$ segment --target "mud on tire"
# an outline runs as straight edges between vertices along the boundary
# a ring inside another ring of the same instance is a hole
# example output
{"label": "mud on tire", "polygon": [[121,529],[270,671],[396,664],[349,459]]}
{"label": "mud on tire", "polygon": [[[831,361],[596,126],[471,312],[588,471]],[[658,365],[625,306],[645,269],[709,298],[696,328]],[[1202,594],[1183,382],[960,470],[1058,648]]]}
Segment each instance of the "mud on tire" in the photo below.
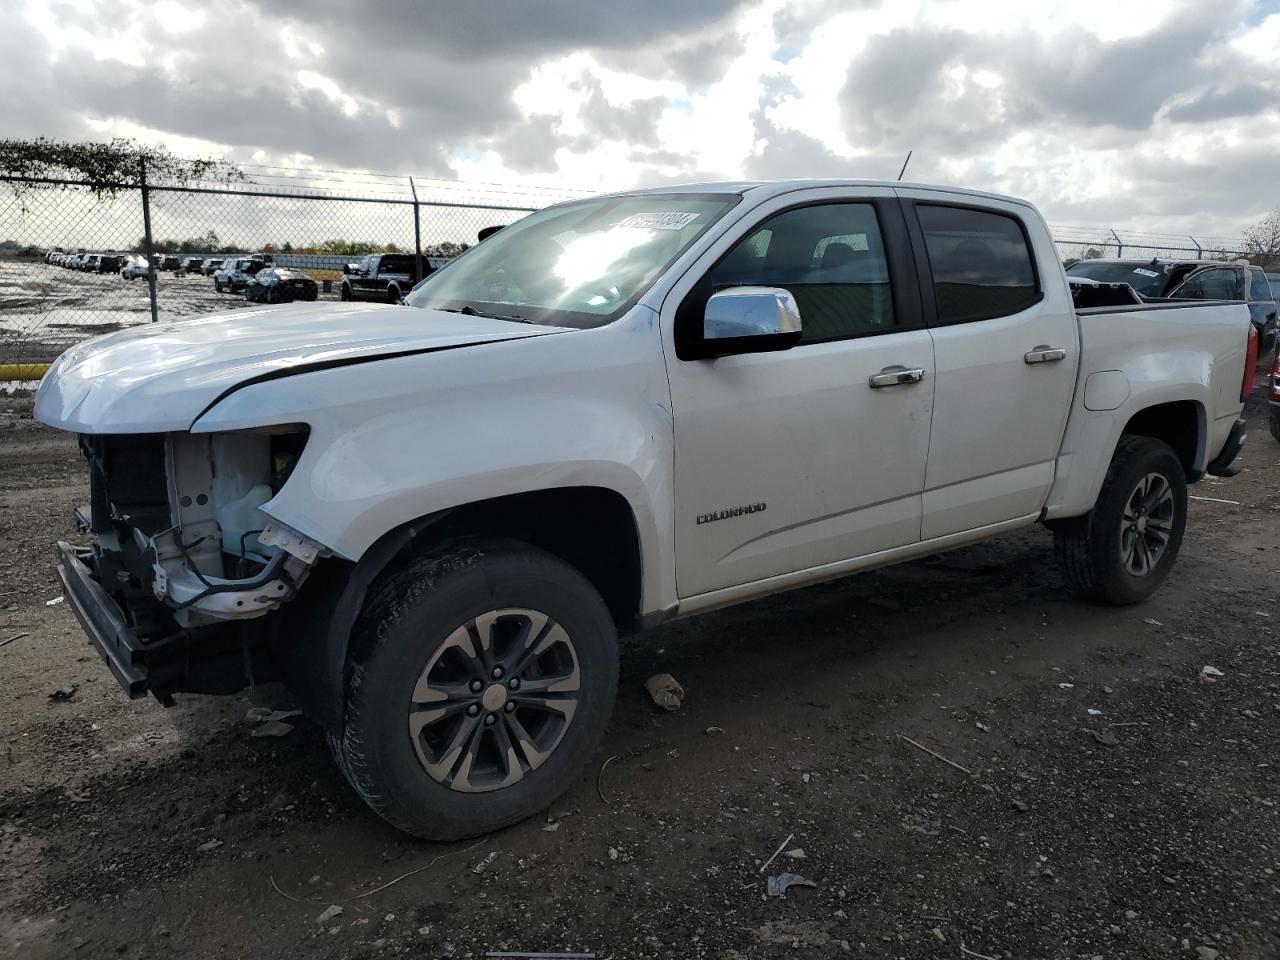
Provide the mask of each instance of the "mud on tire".
{"label": "mud on tire", "polygon": [[[515,823],[542,809],[574,782],[597,747],[614,704],[618,661],[616,630],[604,601],[580,572],[552,555],[520,542],[494,538],[471,538],[440,545],[385,577],[370,593],[353,635],[344,730],[329,742],[340,769],[366,803],[393,826],[427,840],[453,840],[479,835]],[[450,755],[459,738],[470,753]],[[553,709],[544,710],[538,697],[554,700]],[[440,712],[445,717],[422,724]],[[574,708],[563,718],[569,700]]]}

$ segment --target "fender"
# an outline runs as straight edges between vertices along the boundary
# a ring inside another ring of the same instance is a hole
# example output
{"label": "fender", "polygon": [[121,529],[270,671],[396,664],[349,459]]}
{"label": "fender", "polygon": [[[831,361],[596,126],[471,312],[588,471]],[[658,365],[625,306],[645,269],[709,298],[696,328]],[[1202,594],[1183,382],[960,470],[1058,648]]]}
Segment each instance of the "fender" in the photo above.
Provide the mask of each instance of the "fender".
{"label": "fender", "polygon": [[[1185,309],[1143,312],[1080,312],[1082,352],[1080,377],[1043,519],[1049,520],[1080,515],[1092,509],[1125,426],[1140,412],[1170,402],[1191,402],[1196,412],[1196,445],[1188,481],[1197,481],[1225,443],[1239,412],[1239,386],[1247,339],[1247,310],[1240,305],[1188,304]],[[1086,384],[1089,376],[1106,373],[1106,390]]]}

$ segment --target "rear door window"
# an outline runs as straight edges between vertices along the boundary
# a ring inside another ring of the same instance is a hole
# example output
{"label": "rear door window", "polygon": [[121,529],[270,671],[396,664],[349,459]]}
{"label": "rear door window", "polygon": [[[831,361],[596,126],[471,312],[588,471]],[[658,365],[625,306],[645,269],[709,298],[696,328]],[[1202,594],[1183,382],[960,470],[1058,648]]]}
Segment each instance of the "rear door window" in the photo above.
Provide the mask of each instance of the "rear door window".
{"label": "rear door window", "polygon": [[1230,300],[1239,299],[1240,293],[1236,271],[1229,268],[1209,268],[1194,274],[1171,294],[1171,298],[1206,300]]}
{"label": "rear door window", "polygon": [[1042,298],[1027,238],[1019,221],[1012,216],[985,210],[917,203],[915,207],[931,266],[938,324],[950,324],[979,321],[1013,314],[1029,308]]}

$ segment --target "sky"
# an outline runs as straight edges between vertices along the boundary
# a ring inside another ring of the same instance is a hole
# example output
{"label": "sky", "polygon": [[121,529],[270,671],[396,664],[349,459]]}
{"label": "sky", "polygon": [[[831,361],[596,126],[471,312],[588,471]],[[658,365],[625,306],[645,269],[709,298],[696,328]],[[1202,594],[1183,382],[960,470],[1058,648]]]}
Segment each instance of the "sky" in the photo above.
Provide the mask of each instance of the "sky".
{"label": "sky", "polygon": [[455,2],[292,0],[288,3],[0,0],[0,54],[7,92],[0,100],[0,137],[134,138],[184,154],[287,167],[354,170],[601,191],[697,180],[832,177],[893,179],[911,149],[907,180],[980,188],[1027,197],[1053,222],[1232,237],[1280,204],[1280,0],[883,0],[462,0]]}

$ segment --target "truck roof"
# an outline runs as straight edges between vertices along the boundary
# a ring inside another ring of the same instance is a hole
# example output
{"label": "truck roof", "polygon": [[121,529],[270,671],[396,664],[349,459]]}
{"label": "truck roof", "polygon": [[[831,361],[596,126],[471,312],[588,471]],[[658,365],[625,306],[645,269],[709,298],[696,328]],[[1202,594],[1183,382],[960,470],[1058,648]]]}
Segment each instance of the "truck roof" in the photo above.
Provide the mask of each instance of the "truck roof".
{"label": "truck roof", "polygon": [[1030,207],[1034,206],[1025,199],[982,191],[942,185],[889,180],[822,178],[808,178],[767,181],[709,181],[667,185],[641,189],[615,192],[612,196],[634,196],[688,193],[727,193],[743,195],[749,192],[755,195],[773,196],[805,189],[829,187],[869,187],[914,189],[936,191],[955,195],[1015,203]]}

